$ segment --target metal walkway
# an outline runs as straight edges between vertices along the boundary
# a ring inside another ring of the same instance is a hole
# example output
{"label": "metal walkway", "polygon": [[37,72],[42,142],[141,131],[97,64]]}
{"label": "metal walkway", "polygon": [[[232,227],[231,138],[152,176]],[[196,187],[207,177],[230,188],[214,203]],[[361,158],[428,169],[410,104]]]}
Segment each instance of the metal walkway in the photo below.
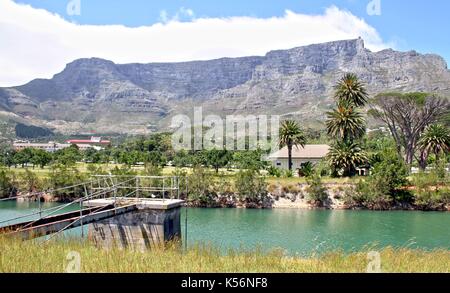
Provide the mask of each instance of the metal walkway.
{"label": "metal walkway", "polygon": [[[162,200],[180,198],[180,181],[178,177],[154,176],[123,176],[101,175],[93,176],[94,180],[76,185],[57,189],[50,191],[46,193],[53,193],[71,189],[84,190],[84,196],[79,198],[68,204],[54,208],[42,209],[40,204],[42,193],[29,194],[28,197],[37,197],[39,204],[39,212],[37,212],[3,221],[0,221],[0,225],[7,223],[15,222],[15,223],[0,227],[0,233],[9,236],[17,237],[23,240],[27,240],[52,234],[48,240],[54,236],[66,230],[89,224],[133,211],[137,209],[136,203],[129,202],[131,199],[138,200],[142,198],[158,198]],[[93,207],[85,208],[83,203],[102,198],[109,199],[106,204]],[[75,207],[76,205],[77,210],[64,213],[60,213],[63,209]],[[0,201],[13,200],[17,198],[8,198]],[[31,220],[23,220],[31,217],[38,218]],[[82,238],[84,233],[82,228]]]}

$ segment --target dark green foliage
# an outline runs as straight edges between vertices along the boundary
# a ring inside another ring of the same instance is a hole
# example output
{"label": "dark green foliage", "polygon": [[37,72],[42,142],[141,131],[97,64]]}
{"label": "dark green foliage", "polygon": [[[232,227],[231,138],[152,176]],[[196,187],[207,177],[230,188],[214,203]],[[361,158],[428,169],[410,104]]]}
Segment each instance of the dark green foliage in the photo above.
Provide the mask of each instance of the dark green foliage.
{"label": "dark green foliage", "polygon": [[84,195],[84,190],[83,186],[79,186],[62,190],[57,190],[59,189],[67,187],[76,185],[87,181],[86,174],[82,174],[77,168],[61,164],[55,164],[51,166],[49,175],[48,186],[52,191],[53,195],[58,197],[62,201],[66,201],[85,196]]}
{"label": "dark green foliage", "polygon": [[308,187],[307,190],[309,200],[317,206],[325,206],[328,201],[328,196],[327,189],[322,183],[320,175],[316,174],[312,174],[311,176],[307,178]]}
{"label": "dark green foliage", "polygon": [[356,167],[367,163],[368,159],[367,155],[357,143],[339,141],[332,146],[328,155],[328,159],[335,172],[343,172],[343,176],[354,176],[356,172]]}
{"label": "dark green foliage", "polygon": [[302,164],[299,170],[299,176],[302,177],[310,177],[314,172],[314,166],[311,162],[307,162],[303,164]]}
{"label": "dark green foliage", "polygon": [[350,73],[344,76],[337,84],[335,87],[335,97],[339,105],[347,104],[345,105],[352,105],[356,107],[361,107],[367,104],[369,96],[368,95],[364,84],[360,82],[357,75]]}
{"label": "dark green foliage", "polygon": [[332,111],[327,113],[328,119],[326,123],[328,131],[329,136],[335,139],[346,141],[363,138],[366,130],[366,124],[362,114],[352,107],[348,107],[338,106],[338,108]]}
{"label": "dark green foliage", "polygon": [[61,164],[67,166],[72,166],[74,165],[81,160],[82,157],[78,147],[75,145],[71,145],[70,147],[59,150],[56,152],[54,154],[55,159],[58,164]]}
{"label": "dark green foliage", "polygon": [[267,194],[265,178],[261,176],[257,171],[253,170],[240,170],[236,176],[235,187],[238,193],[241,200],[245,200],[248,202],[253,202],[262,196],[264,196]]}
{"label": "dark green foliage", "polygon": [[24,124],[18,123],[15,128],[15,132],[17,137],[21,138],[32,139],[43,137],[47,137],[55,134],[50,130],[45,128],[34,126],[29,126]]}
{"label": "dark green foliage", "polygon": [[269,166],[267,170],[268,171],[268,175],[273,177],[277,177],[277,178],[281,177],[282,173],[281,175],[281,171],[280,169],[273,166]]}
{"label": "dark green foliage", "polygon": [[358,184],[355,192],[352,196],[350,202],[356,205],[364,206],[373,209],[386,209],[390,207],[392,203],[399,202],[403,203],[407,202],[411,202],[412,198],[411,193],[404,188],[409,185],[408,178],[409,173],[407,167],[403,160],[398,155],[394,149],[387,149],[380,154],[380,161],[374,164],[372,174],[363,181],[362,179]]}
{"label": "dark green foliage", "polygon": [[241,170],[245,170],[243,169],[250,170],[256,170],[258,171],[263,169],[267,166],[267,162],[262,160],[263,153],[260,149],[255,151],[238,151],[233,153],[232,162],[233,165],[237,168]]}
{"label": "dark green foliage", "polygon": [[331,138],[336,140],[330,151],[328,157],[332,170],[332,175],[339,175],[342,171],[342,176],[354,176],[356,173],[356,167],[367,163],[368,159],[367,155],[362,148],[359,142],[365,134],[366,122],[362,115],[357,108],[365,106],[368,100],[368,95],[364,85],[359,80],[355,74],[346,74],[338,83],[335,88],[336,109],[328,113],[327,128],[328,133]]}
{"label": "dark green foliage", "polygon": [[303,147],[306,143],[306,137],[300,127],[298,123],[292,120],[282,121],[280,132],[279,135],[279,140],[280,148],[284,147],[288,147],[288,169],[292,171],[292,151],[293,147]]}
{"label": "dark green foliage", "polygon": [[9,171],[4,169],[0,169],[0,198],[11,197],[16,195],[16,189],[14,186],[12,173]]}
{"label": "dark green foliage", "polygon": [[220,150],[212,149],[214,150],[204,151],[204,156],[206,165],[213,168],[216,172],[217,173],[218,173],[220,168],[226,167],[232,159],[232,153],[226,150]]}

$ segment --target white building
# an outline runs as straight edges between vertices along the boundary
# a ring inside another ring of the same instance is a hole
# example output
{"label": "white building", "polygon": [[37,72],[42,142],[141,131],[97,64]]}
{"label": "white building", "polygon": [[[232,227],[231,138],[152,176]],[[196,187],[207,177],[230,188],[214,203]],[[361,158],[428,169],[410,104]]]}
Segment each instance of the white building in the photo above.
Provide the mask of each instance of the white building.
{"label": "white building", "polygon": [[13,145],[14,149],[18,151],[28,148],[39,149],[49,152],[55,152],[62,149],[69,147],[70,147],[70,144],[62,144],[54,142],[42,143],[33,143],[25,141],[17,141],[13,143]]}
{"label": "white building", "polygon": [[[292,150],[292,154],[293,170],[300,169],[303,164],[310,162],[313,164],[317,164],[328,155],[331,146],[325,145],[305,145],[305,147],[298,147],[294,146]],[[270,155],[268,159],[274,167],[287,170],[288,168],[288,149],[289,148],[285,147],[280,150]]]}

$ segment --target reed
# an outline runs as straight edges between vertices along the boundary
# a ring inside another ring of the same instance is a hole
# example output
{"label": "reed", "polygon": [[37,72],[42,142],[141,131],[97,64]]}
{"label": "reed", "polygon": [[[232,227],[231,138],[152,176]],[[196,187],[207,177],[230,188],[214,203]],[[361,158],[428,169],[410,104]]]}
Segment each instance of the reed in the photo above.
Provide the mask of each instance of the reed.
{"label": "reed", "polygon": [[[266,272],[285,273],[353,272],[362,273],[366,272],[369,262],[366,251],[347,254],[342,252],[331,252],[320,256],[302,257],[285,256],[281,251],[274,251],[267,253],[257,249],[253,251],[230,250],[225,253],[214,247],[203,245],[198,245],[185,252],[177,245],[170,246],[163,249],[156,249],[145,253],[136,251],[115,249],[107,250],[99,249],[87,241],[83,243],[73,240],[56,240],[46,244],[29,241],[24,242],[2,237],[0,241],[0,272],[65,272],[74,261],[72,252],[80,256],[80,272],[87,273],[111,272],[115,273],[130,272],[183,272],[188,273],[211,272],[222,272],[227,273],[244,272],[259,273]],[[425,273],[433,272],[440,273],[450,273],[450,250],[425,251],[402,249],[386,248],[380,251],[382,272],[408,273],[412,272]]]}

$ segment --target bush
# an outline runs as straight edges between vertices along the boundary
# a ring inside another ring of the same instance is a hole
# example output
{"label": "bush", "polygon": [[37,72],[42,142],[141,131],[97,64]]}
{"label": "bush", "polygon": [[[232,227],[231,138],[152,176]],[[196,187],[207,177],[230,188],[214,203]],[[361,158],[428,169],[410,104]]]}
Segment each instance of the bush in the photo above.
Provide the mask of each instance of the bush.
{"label": "bush", "polygon": [[413,177],[415,205],[419,208],[425,210],[445,210],[445,205],[450,204],[450,190],[445,186],[441,188],[443,182],[440,175],[438,169],[428,174],[422,173],[418,174]]}
{"label": "bush", "polygon": [[211,183],[213,177],[211,173],[207,171],[204,167],[200,166],[193,167],[193,172],[188,177],[188,189],[189,194],[188,196],[189,200],[194,201],[194,203],[202,205],[207,205],[209,201],[209,196],[211,192]]}
{"label": "bush", "polygon": [[308,187],[306,191],[307,191],[309,200],[313,203],[318,206],[324,206],[328,201],[328,195],[326,187],[323,184],[321,178],[318,174],[313,174],[313,175],[307,178]]}
{"label": "bush", "polygon": [[3,198],[7,197],[16,196],[16,192],[17,192],[16,188],[14,187],[13,180],[14,182],[11,172],[4,169],[0,169],[0,197]]}
{"label": "bush", "polygon": [[382,159],[373,166],[372,174],[364,181],[361,180],[357,185],[354,195],[347,199],[347,203],[359,206],[363,206],[372,209],[389,209],[393,202],[411,202],[413,196],[405,188],[408,184],[408,179],[409,174],[407,166],[394,150],[388,148],[378,155]]}
{"label": "bush", "polygon": [[387,192],[383,185],[383,180],[378,177],[371,177],[366,181],[360,180],[356,186],[355,190],[352,192],[346,192],[345,200],[344,200],[346,204],[355,207],[364,207],[373,210],[384,210],[389,209],[392,205],[393,199]]}
{"label": "bush", "polygon": [[238,172],[236,177],[235,186],[241,200],[245,200],[248,202],[253,202],[261,196],[265,196],[267,193],[265,180],[257,171],[253,170],[242,170]]}
{"label": "bush", "polygon": [[36,174],[28,169],[25,169],[25,172],[20,175],[20,180],[22,184],[28,192],[33,192],[41,189],[42,187],[42,183],[41,181]]}
{"label": "bush", "polygon": [[293,178],[294,176],[294,172],[291,170],[284,170],[283,175],[284,178]]}
{"label": "bush", "polygon": [[302,177],[310,177],[314,172],[314,167],[312,163],[310,162],[306,162],[308,163],[303,164],[299,170],[299,176]]}
{"label": "bush", "polygon": [[273,166],[269,166],[267,171],[268,171],[269,176],[276,177],[278,178],[281,177],[281,171],[280,169]]}
{"label": "bush", "polygon": [[81,174],[77,168],[73,167],[69,167],[60,164],[56,164],[51,166],[48,180],[48,184],[50,188],[57,191],[52,192],[53,195],[60,197],[60,201],[66,201],[75,199],[81,197],[85,193],[83,186],[79,186],[62,190],[56,190],[62,188],[71,186],[79,184],[87,181],[85,174]]}

